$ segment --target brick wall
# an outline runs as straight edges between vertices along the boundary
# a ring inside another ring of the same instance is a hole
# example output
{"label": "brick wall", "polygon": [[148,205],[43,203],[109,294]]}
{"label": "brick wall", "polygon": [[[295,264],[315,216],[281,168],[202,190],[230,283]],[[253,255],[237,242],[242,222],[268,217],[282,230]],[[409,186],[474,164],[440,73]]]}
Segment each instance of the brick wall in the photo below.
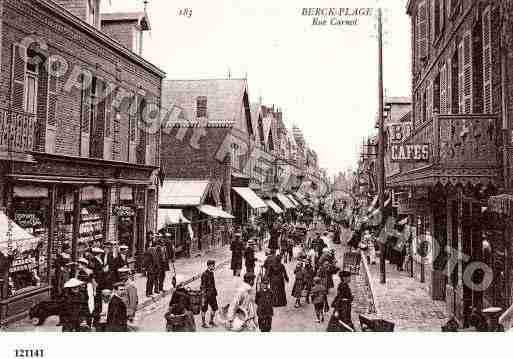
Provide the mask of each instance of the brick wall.
{"label": "brick wall", "polygon": [[194,128],[187,128],[183,139],[178,135],[179,129],[175,128],[162,134],[161,147],[161,168],[167,178],[211,179],[215,179],[222,185],[225,196],[222,200],[229,211],[231,207],[231,202],[229,198],[231,189],[231,170],[230,161],[226,158],[224,162],[218,161],[216,155],[225,138],[230,133],[230,129],[226,128],[206,128],[207,134],[198,140],[198,148],[194,148],[191,144],[191,139],[194,133]]}
{"label": "brick wall", "polygon": [[109,35],[109,36],[113,38],[128,49],[133,50],[134,26],[135,22],[108,22],[106,23],[102,22],[102,31]]}
{"label": "brick wall", "polygon": [[72,14],[85,21],[86,17],[87,1],[89,0],[52,0],[56,3],[63,7],[68,11],[72,13]]}
{"label": "brick wall", "polygon": [[[34,32],[48,44],[48,54],[61,56],[69,65],[67,73],[57,81],[58,98],[56,108],[56,129],[55,154],[78,156],[80,152],[80,134],[81,94],[79,90],[75,88],[69,92],[63,91],[64,85],[71,77],[73,69],[78,66],[93,70],[97,75],[106,81],[123,87],[129,91],[137,92],[140,86],[148,95],[160,102],[161,84],[160,77],[139,64],[127,58],[108,45],[99,41],[91,34],[79,31],[70,24],[52,14],[40,3],[26,0],[9,0],[4,2],[5,7],[3,17],[1,79],[2,83],[10,84],[11,74],[12,45]],[[128,144],[126,142],[128,135],[128,117],[122,115],[118,124],[113,116],[111,122],[113,126],[113,133],[117,133],[118,139],[114,138],[113,160],[127,161]],[[0,106],[9,106],[10,86],[1,86],[0,91]],[[156,140],[150,142],[156,145]]]}

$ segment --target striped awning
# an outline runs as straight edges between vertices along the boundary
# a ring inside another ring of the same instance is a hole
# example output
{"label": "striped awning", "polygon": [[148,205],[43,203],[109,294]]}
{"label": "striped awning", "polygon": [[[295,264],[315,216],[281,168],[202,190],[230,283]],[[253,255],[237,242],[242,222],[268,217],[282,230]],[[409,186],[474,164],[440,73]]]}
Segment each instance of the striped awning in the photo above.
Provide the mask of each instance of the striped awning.
{"label": "striped awning", "polygon": [[283,211],[274,201],[270,200],[265,200],[265,202],[268,206],[270,208],[277,214],[282,214],[283,212]]}
{"label": "striped awning", "polygon": [[282,204],[285,209],[291,209],[295,208],[294,204],[283,194],[282,193],[278,193],[277,192],[276,197],[281,204]]}
{"label": "striped awning", "polygon": [[267,204],[259,197],[256,194],[251,188],[247,187],[233,187],[232,189],[241,197],[254,209],[256,209],[267,208]]}
{"label": "striped awning", "polygon": [[197,207],[198,210],[203,213],[211,217],[215,218],[234,219],[235,217],[219,208],[213,206],[207,205],[202,205]]}

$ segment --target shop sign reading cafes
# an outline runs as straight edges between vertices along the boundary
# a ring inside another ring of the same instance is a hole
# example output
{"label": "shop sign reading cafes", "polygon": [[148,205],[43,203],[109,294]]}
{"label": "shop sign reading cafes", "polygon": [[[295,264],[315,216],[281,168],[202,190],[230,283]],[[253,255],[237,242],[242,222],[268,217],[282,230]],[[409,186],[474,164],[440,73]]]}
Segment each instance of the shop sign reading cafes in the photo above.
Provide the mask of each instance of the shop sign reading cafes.
{"label": "shop sign reading cafes", "polygon": [[429,161],[429,144],[391,144],[391,160],[396,162],[403,161]]}
{"label": "shop sign reading cafes", "polygon": [[409,127],[404,124],[395,124],[391,126],[391,136],[390,140],[391,160],[394,162],[429,161],[429,155],[430,151],[429,144],[406,144],[400,143],[404,138],[408,136],[411,130]]}

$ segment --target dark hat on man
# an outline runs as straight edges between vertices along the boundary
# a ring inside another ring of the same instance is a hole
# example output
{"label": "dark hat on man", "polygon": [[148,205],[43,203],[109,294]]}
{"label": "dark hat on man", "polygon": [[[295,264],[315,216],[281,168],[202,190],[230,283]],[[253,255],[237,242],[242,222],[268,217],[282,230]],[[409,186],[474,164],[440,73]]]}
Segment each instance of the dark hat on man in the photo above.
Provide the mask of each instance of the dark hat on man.
{"label": "dark hat on man", "polygon": [[351,272],[350,272],[346,270],[343,270],[339,272],[339,276],[342,278],[350,277],[351,276]]}
{"label": "dark hat on man", "polygon": [[215,263],[215,260],[209,259],[211,260],[207,260],[207,266],[214,265],[215,265],[216,261]]}
{"label": "dark hat on man", "polygon": [[118,289],[120,287],[124,286],[124,283],[120,281],[113,284],[113,289]]}
{"label": "dark hat on man", "polygon": [[246,282],[253,280],[256,278],[255,274],[251,272],[248,272],[244,274],[243,280]]}

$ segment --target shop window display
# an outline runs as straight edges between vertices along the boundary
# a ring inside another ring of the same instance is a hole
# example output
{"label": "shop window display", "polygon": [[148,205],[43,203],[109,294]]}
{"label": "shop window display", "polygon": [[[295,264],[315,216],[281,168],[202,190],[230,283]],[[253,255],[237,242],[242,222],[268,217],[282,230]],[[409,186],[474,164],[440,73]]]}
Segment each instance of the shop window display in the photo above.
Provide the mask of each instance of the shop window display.
{"label": "shop window display", "polygon": [[[14,197],[14,215],[13,222],[30,236],[35,238],[30,246],[23,246],[23,249],[18,251],[9,269],[9,296],[14,296],[48,283],[48,263],[47,256],[48,234],[48,198],[26,198]],[[16,249],[18,246],[15,239],[13,239],[12,247]]]}

